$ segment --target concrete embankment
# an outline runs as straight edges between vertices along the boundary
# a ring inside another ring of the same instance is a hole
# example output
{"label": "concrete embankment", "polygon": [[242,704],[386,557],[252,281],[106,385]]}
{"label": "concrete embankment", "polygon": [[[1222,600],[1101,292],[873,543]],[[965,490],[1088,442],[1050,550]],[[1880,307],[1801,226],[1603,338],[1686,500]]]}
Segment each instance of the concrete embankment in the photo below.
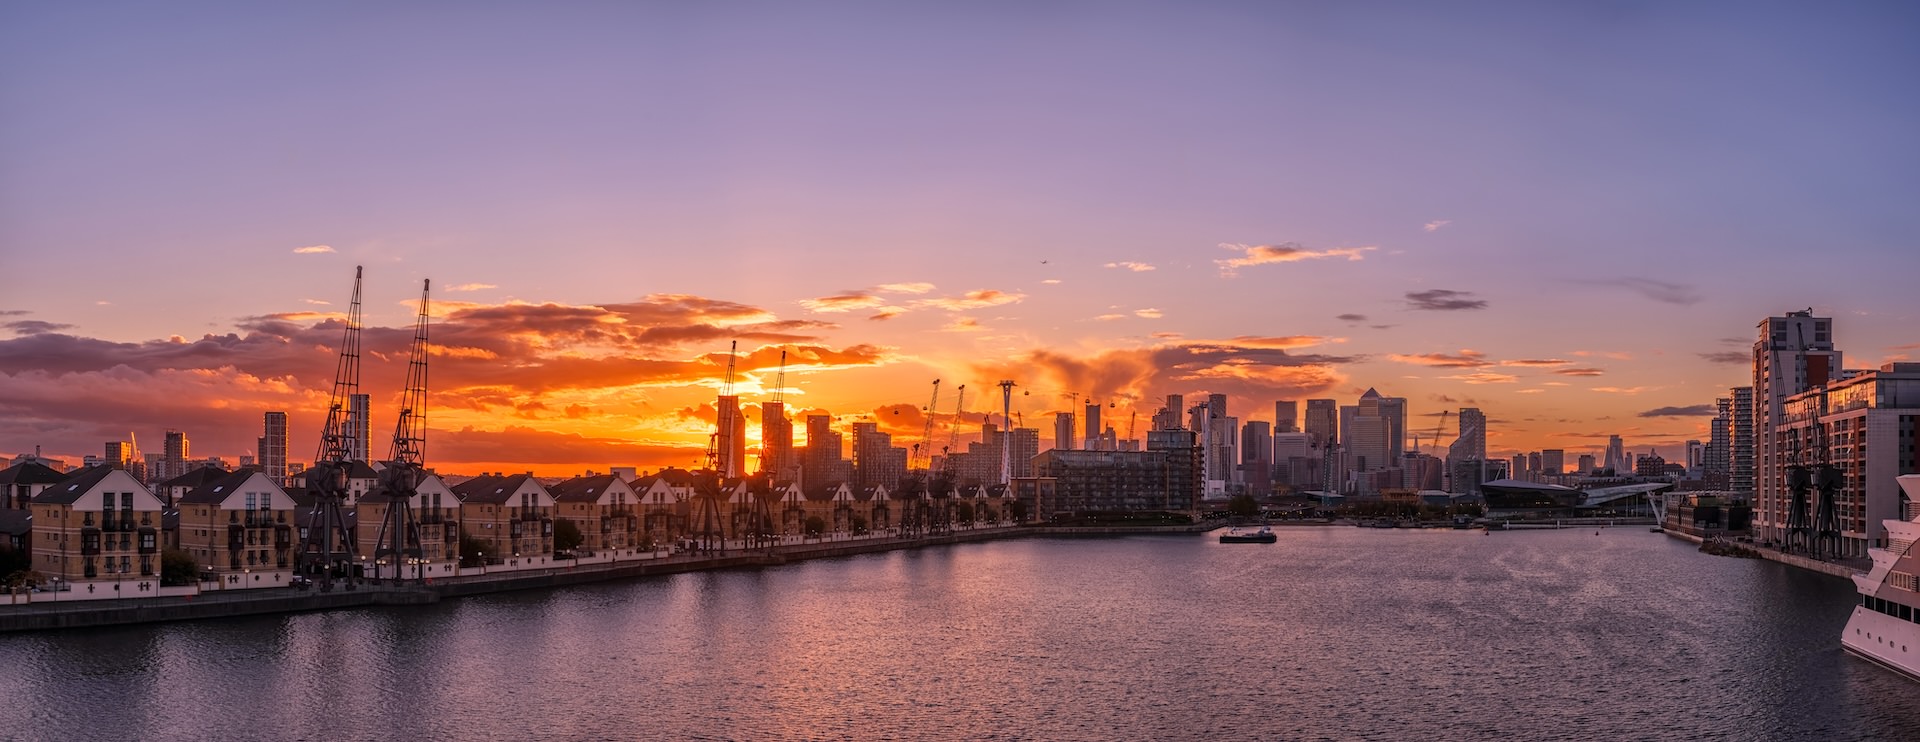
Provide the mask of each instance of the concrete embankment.
{"label": "concrete embankment", "polygon": [[[1837,577],[1850,579],[1854,575],[1864,572],[1844,564],[1816,560],[1800,555],[1786,554],[1774,549],[1758,546],[1753,544],[1741,543],[1742,548],[1762,558],[1791,566]],[[1684,533],[1662,529],[1668,536],[1698,544],[1704,543],[1704,538]]]}
{"label": "concrete embankment", "polygon": [[447,598],[709,570],[767,567],[803,560],[839,557],[903,549],[1054,534],[1048,528],[996,527],[911,538],[880,538],[786,544],[751,550],[733,549],[714,555],[678,555],[671,557],[579,565],[563,563],[549,568],[450,578],[436,578],[423,583],[364,584],[352,590],[339,589],[329,592],[271,589],[203,593],[196,596],[0,606],[0,632],[90,627],[378,606],[431,604]]}

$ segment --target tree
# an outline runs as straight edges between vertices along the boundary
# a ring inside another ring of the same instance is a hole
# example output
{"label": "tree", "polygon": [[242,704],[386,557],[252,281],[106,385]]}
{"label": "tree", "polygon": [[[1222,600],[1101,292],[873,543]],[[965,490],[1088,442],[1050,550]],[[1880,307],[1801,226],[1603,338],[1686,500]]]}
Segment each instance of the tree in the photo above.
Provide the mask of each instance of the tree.
{"label": "tree", "polygon": [[8,545],[0,545],[0,575],[10,576],[18,572],[23,572],[31,570],[31,556],[24,551],[15,549]]}
{"label": "tree", "polygon": [[484,564],[486,559],[494,555],[494,546],[489,542],[467,534],[463,529],[460,534],[459,541],[459,557],[461,565],[469,567],[480,566]]}
{"label": "tree", "polygon": [[1260,512],[1258,501],[1250,494],[1241,494],[1231,498],[1228,505],[1228,513],[1233,516],[1249,518],[1257,516]]}
{"label": "tree", "polygon": [[975,517],[975,508],[973,504],[969,502],[961,502],[958,506],[958,518],[961,523],[971,523]]}
{"label": "tree", "polygon": [[850,516],[849,525],[852,532],[856,535],[866,535],[869,525],[865,517],[857,515]]}
{"label": "tree", "polygon": [[806,535],[812,538],[819,538],[825,530],[826,526],[824,519],[816,515],[807,517],[804,522],[804,527]]}
{"label": "tree", "polygon": [[194,558],[186,552],[178,549],[165,549],[161,557],[161,586],[193,585],[198,581],[199,566]]}
{"label": "tree", "polygon": [[577,525],[573,521],[563,518],[554,520],[554,543],[556,552],[569,552],[578,547],[584,542],[584,536]]}
{"label": "tree", "polygon": [[1017,523],[1022,523],[1026,522],[1028,515],[1028,507],[1025,500],[1016,499],[1011,501],[1010,506],[1010,511],[1012,519]]}

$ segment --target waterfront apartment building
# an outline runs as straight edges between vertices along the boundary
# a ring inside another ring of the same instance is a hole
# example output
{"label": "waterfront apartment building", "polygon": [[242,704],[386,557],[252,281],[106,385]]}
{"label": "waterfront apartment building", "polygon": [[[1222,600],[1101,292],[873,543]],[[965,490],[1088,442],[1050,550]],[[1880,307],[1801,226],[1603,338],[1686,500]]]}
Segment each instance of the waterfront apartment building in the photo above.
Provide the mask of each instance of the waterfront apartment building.
{"label": "waterfront apartment building", "polygon": [[1053,451],[1042,452],[1035,460],[1033,477],[1053,480],[1052,499],[1035,503],[1036,512],[1045,517],[1060,513],[1161,511],[1184,512],[1192,509],[1194,503],[1176,485],[1182,477],[1168,453],[1161,451]]}
{"label": "waterfront apartment building", "polygon": [[589,553],[630,549],[639,545],[643,537],[638,497],[631,487],[617,476],[607,474],[576,477],[554,484],[550,489],[554,502],[555,517],[573,523],[583,536],[582,548]]}
{"label": "waterfront apartment building", "polygon": [[295,548],[293,517],[298,505],[279,484],[259,470],[251,468],[212,477],[174,501],[178,516],[176,545],[193,558],[205,570],[230,573],[291,570]]}
{"label": "waterfront apartment building", "polygon": [[1784,470],[1785,443],[1777,431],[1787,398],[1836,380],[1842,368],[1842,354],[1834,347],[1831,318],[1813,317],[1810,309],[1767,318],[1759,323],[1753,350],[1752,390],[1755,469],[1754,534],[1765,541],[1784,539],[1789,503],[1783,480],[1777,481],[1767,473]]}
{"label": "waterfront apartment building", "polygon": [[[459,561],[460,503],[458,495],[437,475],[425,474],[414,488],[415,493],[409,505],[418,529],[418,558],[429,564]],[[392,527],[388,519],[393,498],[385,486],[378,486],[359,497],[355,505],[357,516],[356,541],[359,553],[382,567],[380,574],[390,576],[395,573],[380,564],[384,560],[391,565],[391,559],[382,554],[384,529]],[[399,576],[410,577],[417,575],[416,571],[403,571]]]}
{"label": "waterfront apartment building", "polygon": [[41,490],[32,500],[32,568],[49,578],[77,581],[127,576],[158,576],[163,503],[127,471],[106,465],[79,470]]}
{"label": "waterfront apartment building", "polygon": [[529,473],[507,475],[493,472],[455,485],[452,489],[461,499],[460,521],[467,535],[488,544],[495,558],[502,559],[550,554],[553,550],[553,499],[551,493]]}
{"label": "waterfront apartment building", "polygon": [[[1902,508],[1898,476],[1920,473],[1916,450],[1920,445],[1920,363],[1889,363],[1874,371],[1850,372],[1843,378],[1787,398],[1768,437],[1775,443],[1773,466],[1760,472],[1768,486],[1791,498],[1786,479],[1790,467],[1832,464],[1842,477],[1834,501],[1842,556],[1866,557],[1868,548],[1888,545],[1884,520],[1909,518]],[[1819,492],[1813,492],[1809,504],[1817,528]]]}

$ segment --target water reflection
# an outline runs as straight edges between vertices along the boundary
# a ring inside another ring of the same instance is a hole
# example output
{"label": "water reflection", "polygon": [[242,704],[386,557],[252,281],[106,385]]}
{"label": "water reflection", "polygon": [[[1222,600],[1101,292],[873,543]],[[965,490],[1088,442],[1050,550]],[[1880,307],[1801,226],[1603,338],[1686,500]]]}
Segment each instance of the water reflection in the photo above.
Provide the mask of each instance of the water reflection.
{"label": "water reflection", "polygon": [[1704,557],[1678,541],[1635,531],[1479,534],[1321,528],[1284,530],[1278,545],[1222,545],[1196,537],[1009,541],[482,597],[423,607],[359,610],[4,637],[0,642],[0,686],[14,691],[0,710],[0,731],[26,739],[1011,738],[1029,739],[1358,738],[1597,738],[1880,739],[1920,737],[1920,720],[1908,712],[1920,686],[1843,655],[1836,640],[1852,598],[1849,583],[1761,562]]}

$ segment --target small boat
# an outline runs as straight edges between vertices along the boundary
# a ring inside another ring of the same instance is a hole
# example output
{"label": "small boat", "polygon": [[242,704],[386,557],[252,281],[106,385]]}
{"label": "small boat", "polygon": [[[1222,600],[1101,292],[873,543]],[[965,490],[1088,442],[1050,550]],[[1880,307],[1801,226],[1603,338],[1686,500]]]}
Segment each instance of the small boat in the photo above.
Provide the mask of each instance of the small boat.
{"label": "small boat", "polygon": [[1240,529],[1234,529],[1219,537],[1219,543],[1273,543],[1277,542],[1277,536],[1270,527],[1263,527],[1257,531],[1244,531]]}

